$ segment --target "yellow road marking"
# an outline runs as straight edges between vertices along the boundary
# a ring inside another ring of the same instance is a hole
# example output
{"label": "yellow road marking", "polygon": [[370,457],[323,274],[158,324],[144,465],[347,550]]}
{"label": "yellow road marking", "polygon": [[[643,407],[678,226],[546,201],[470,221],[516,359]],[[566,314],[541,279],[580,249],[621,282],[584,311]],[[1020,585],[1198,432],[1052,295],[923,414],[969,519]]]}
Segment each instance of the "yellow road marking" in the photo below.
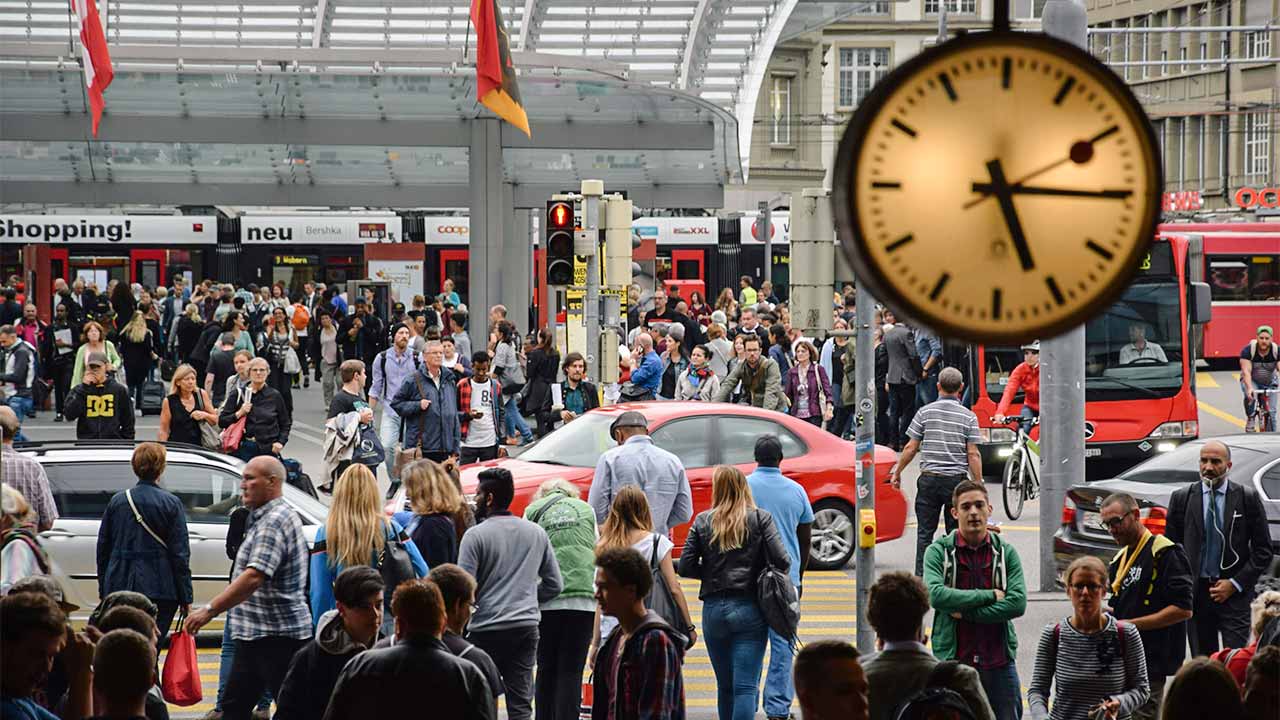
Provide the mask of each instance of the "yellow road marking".
{"label": "yellow road marking", "polygon": [[1199,409],[1242,429],[1245,427],[1245,421],[1202,400],[1197,402]]}
{"label": "yellow road marking", "polygon": [[1219,383],[1216,380],[1209,372],[1196,372],[1196,382],[1197,386],[1209,388],[1216,388],[1220,387]]}

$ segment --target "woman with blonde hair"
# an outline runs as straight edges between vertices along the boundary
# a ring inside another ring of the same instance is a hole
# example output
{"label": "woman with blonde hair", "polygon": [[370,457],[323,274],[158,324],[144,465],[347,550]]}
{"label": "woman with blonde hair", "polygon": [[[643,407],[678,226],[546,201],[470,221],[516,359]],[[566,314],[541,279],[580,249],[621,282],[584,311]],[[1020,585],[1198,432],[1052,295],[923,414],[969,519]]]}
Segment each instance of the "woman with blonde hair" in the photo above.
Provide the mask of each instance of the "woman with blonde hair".
{"label": "woman with blonde hair", "polygon": [[213,428],[217,427],[218,413],[207,391],[197,387],[196,371],[190,364],[182,364],[175,369],[169,393],[161,409],[160,422],[157,438],[158,442],[175,441],[200,446],[202,442],[202,431],[199,423],[206,423]]}
{"label": "woman with blonde hair", "polygon": [[[696,641],[697,634],[688,605],[680,586],[671,554],[674,544],[667,535],[654,532],[650,507],[645,492],[633,484],[623,487],[614,497],[607,517],[601,527],[595,553],[615,548],[633,548],[652,565],[659,566],[684,619],[683,626],[674,628],[688,637],[690,646]],[[616,617],[602,615],[597,607],[595,626],[588,665],[594,666],[595,651],[600,647],[618,625]]]}
{"label": "woman with blonde hair", "polygon": [[[325,524],[318,529],[311,555],[310,572],[310,604],[314,626],[324,613],[336,607],[333,589],[334,580],[345,568],[357,565],[381,566],[388,543],[399,542],[407,550],[417,578],[427,576],[429,566],[398,522],[384,518],[375,475],[365,465],[352,464],[339,478],[335,484],[332,501]],[[386,619],[391,620],[389,592],[386,596]]]}
{"label": "woman with blonde hair", "polygon": [[[1066,568],[1063,578],[1074,613],[1069,617],[1044,627],[1037,648],[1032,682],[1026,691],[1030,716],[1035,720],[1085,720],[1102,717],[1111,720],[1128,717],[1146,702],[1150,691],[1142,640],[1134,624],[1119,621],[1105,612],[1103,599],[1109,582],[1109,571],[1099,558],[1088,555],[1077,558]],[[1053,690],[1052,707],[1049,706],[1051,685]]]}
{"label": "woman with blonde hair", "polygon": [[188,362],[197,345],[206,323],[200,313],[199,306],[194,302],[188,302],[182,315],[177,318],[172,334],[173,338],[170,344],[176,348],[179,362]]}
{"label": "woman with blonde hair", "polygon": [[756,508],[745,475],[735,467],[722,465],[715,469],[712,480],[712,507],[698,515],[691,526],[679,564],[680,576],[702,580],[698,595],[703,602],[703,636],[716,678],[719,720],[752,720],[759,705],[759,686],[765,649],[768,642],[768,626],[756,600],[757,579],[767,564],[783,572],[790,571],[790,558],[769,513]]}
{"label": "woman with blonde hair", "polygon": [[135,310],[128,322],[123,325],[119,333],[120,350],[125,371],[125,380],[136,409],[140,411],[143,385],[150,375],[155,359],[159,357],[155,351],[154,337],[148,326],[146,317],[141,310]]}
{"label": "woman with blonde hair", "polygon": [[95,321],[84,322],[81,338],[81,343],[76,355],[70,387],[75,387],[82,384],[88,355],[93,352],[101,352],[106,355],[108,363],[108,373],[113,372],[122,366],[122,359],[114,344],[107,337],[106,331],[102,325]]}
{"label": "woman with blonde hair", "polygon": [[411,510],[396,513],[392,518],[403,526],[419,552],[430,567],[457,562],[459,545],[458,516],[465,504],[457,484],[442,466],[430,460],[423,459],[412,462],[402,470],[401,478]]}

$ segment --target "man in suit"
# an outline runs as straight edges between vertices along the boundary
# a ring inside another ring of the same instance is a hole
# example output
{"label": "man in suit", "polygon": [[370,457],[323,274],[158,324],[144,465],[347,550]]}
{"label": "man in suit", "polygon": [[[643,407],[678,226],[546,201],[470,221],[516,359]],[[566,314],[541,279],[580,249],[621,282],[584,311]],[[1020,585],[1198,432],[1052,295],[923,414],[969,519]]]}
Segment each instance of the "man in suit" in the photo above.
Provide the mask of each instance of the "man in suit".
{"label": "man in suit", "polygon": [[[931,673],[939,661],[924,644],[923,620],[929,609],[928,591],[921,579],[905,571],[882,574],[871,588],[867,616],[883,646],[882,650],[867,657],[863,663],[869,690],[871,720],[889,720],[902,702],[927,686]],[[980,717],[990,718],[994,717],[976,669],[960,663],[955,671],[965,687],[961,694],[967,699],[979,698],[984,711]]]}
{"label": "man in suit", "polygon": [[1167,538],[1183,546],[1196,579],[1193,606],[1188,635],[1193,656],[1208,655],[1219,649],[1219,632],[1224,647],[1243,647],[1248,644],[1250,631],[1250,603],[1254,596],[1254,585],[1271,562],[1272,554],[1265,512],[1260,498],[1252,487],[1227,481],[1231,465],[1230,449],[1223,443],[1215,440],[1205,443],[1200,452],[1199,466],[1201,481],[1176,490],[1171,498],[1166,533]]}
{"label": "man in suit", "polygon": [[907,432],[915,411],[916,386],[921,374],[914,369],[920,362],[912,332],[905,324],[898,323],[885,333],[883,343],[886,349],[889,363],[886,381],[889,394],[889,437],[894,448],[900,452],[909,439]]}

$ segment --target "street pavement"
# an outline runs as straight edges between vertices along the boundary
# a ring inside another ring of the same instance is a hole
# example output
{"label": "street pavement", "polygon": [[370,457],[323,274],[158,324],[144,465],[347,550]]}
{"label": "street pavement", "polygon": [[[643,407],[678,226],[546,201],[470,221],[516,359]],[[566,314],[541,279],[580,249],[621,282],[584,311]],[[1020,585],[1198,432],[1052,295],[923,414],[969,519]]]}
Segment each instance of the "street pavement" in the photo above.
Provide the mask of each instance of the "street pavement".
{"label": "street pavement", "polygon": [[[1042,627],[1069,614],[1069,605],[1064,592],[1039,593],[1038,540],[1039,500],[1027,502],[1019,521],[1010,521],[1004,514],[997,483],[989,484],[995,509],[993,521],[1000,523],[1003,538],[1011,540],[1023,561],[1029,598],[1026,614],[1014,623],[1020,643],[1017,654],[1018,671],[1024,687],[1031,679],[1036,641]],[[854,641],[856,632],[854,569],[852,565],[840,571],[806,573],[802,605],[801,642],[834,637]],[[1244,431],[1237,373],[1220,371],[1197,373],[1201,437],[1213,437]],[[314,383],[309,390],[294,390],[295,413],[306,420],[296,421],[285,455],[302,461],[304,469],[317,477],[322,457],[323,413],[321,393]],[[701,639],[686,657],[684,677],[689,717],[698,720],[715,718],[715,677]],[[911,515],[903,537],[876,546],[876,574],[914,568],[916,522]],[[199,665],[206,701],[188,708],[170,707],[172,718],[196,718],[211,709],[217,686],[218,648],[200,649]],[[74,439],[74,424],[52,424],[49,413],[43,413],[23,428],[32,439]],[[701,628],[701,604],[697,599],[697,581],[681,580],[696,624]],[[158,425],[158,417],[138,418],[138,439],[153,439]],[[903,476],[903,489],[910,507],[915,494],[916,470],[913,466]]]}

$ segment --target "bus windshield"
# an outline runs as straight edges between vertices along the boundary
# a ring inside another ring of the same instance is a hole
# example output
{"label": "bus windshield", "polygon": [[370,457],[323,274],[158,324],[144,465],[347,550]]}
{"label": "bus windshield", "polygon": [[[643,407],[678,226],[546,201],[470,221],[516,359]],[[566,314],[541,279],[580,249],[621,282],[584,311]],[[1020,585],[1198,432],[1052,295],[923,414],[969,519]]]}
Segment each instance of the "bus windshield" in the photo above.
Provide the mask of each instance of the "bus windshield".
{"label": "bus windshield", "polygon": [[1140,281],[1128,287],[1117,303],[1086,324],[1086,401],[1134,398],[1172,397],[1181,389],[1183,376],[1182,317],[1179,289],[1177,282]]}

